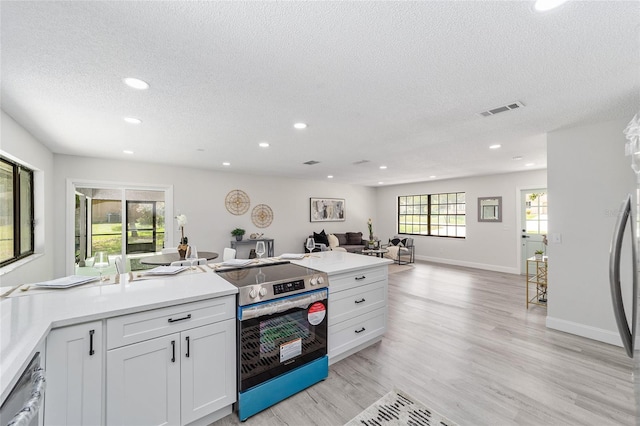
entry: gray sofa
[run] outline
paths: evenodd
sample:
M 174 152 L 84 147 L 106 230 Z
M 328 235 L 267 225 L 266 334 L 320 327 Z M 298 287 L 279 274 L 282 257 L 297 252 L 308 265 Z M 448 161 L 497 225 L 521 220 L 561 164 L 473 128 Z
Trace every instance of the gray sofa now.
M 332 234 L 338 239 L 338 244 L 337 249 L 360 254 L 366 245 L 366 241 L 362 237 L 362 232 L 348 232 L 346 233 L 336 233 Z M 329 244 L 322 241 L 323 240 L 322 236 L 324 233 L 324 229 L 323 232 L 311 235 L 309 235 L 310 238 L 314 238 L 316 244 L 315 247 L 314 252 L 331 250 L 332 248 Z M 325 234 L 328 240 L 329 234 Z M 309 252 L 308 251 L 305 246 L 305 252 Z

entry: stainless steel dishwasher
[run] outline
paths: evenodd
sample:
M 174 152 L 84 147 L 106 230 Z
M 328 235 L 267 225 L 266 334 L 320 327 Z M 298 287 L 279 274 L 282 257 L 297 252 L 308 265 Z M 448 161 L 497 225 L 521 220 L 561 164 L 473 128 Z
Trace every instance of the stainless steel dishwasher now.
M 44 368 L 40 365 L 40 352 L 37 352 L 32 359 L 28 366 L 23 372 L 16 384 L 0 408 L 0 426 L 37 426 L 39 423 L 40 411 L 43 403 L 45 384 Z

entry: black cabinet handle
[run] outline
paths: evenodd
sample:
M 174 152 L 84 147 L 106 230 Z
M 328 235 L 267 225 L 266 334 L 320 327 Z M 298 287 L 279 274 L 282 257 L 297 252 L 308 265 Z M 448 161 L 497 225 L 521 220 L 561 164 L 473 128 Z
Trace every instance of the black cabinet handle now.
M 363 327 L 359 330 L 355 330 L 355 334 L 356 333 L 358 334 L 365 331 L 365 327 Z
M 359 277 L 355 277 L 355 280 L 359 281 L 360 280 L 366 279 L 366 276 L 362 275 L 364 276 Z
M 187 358 L 190 357 L 190 338 L 188 335 L 186 338 L 186 342 L 187 350 L 185 355 Z
M 89 331 L 90 339 L 90 344 L 89 355 L 92 356 L 95 354 L 94 348 L 93 345 L 95 343 L 93 343 L 95 331 L 93 329 Z
M 174 364 L 176 359 L 175 356 L 175 340 L 173 340 L 171 341 L 172 347 L 172 357 L 171 362 L 174 362 Z
M 365 298 L 361 298 L 363 299 L 357 300 L 354 302 L 357 304 L 362 303 L 366 301 Z
M 181 321 L 189 319 L 191 319 L 191 314 L 188 314 L 187 316 L 180 318 L 172 319 L 174 318 L 169 318 L 168 321 L 170 323 Z

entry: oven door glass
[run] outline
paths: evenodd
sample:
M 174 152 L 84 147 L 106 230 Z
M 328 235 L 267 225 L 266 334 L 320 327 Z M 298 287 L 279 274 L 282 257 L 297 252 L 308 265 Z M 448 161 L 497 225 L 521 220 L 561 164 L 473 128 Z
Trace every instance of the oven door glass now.
M 255 305 L 240 308 L 239 317 L 239 373 L 240 391 L 243 391 L 296 368 L 306 363 L 325 356 L 327 352 L 327 290 L 324 289 Z

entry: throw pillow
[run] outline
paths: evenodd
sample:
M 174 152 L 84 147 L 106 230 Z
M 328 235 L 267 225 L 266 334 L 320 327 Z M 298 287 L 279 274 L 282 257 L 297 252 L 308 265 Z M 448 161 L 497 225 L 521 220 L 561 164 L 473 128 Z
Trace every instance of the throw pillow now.
M 341 246 L 343 246 L 347 244 L 347 238 L 345 233 L 334 234 L 338 239 L 340 247 Z
M 361 245 L 362 243 L 362 233 L 360 232 L 356 233 L 352 232 L 347 232 L 347 244 L 352 245 Z
M 328 237 L 329 246 L 332 250 L 339 246 L 339 241 L 337 237 L 333 234 L 329 234 Z
M 403 242 L 398 238 L 394 238 L 389 240 L 389 243 L 393 245 L 393 246 L 397 246 L 401 244 Z
M 313 233 L 313 236 L 315 243 L 324 244 L 329 247 L 329 242 L 326 234 L 324 230 L 323 230 L 319 233 Z

